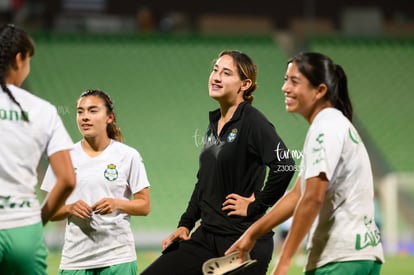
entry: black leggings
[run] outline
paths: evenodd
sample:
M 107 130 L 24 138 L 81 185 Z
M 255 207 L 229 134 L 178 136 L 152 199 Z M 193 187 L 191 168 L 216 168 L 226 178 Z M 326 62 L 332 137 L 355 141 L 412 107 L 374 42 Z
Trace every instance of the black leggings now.
M 191 236 L 190 240 L 180 242 L 176 249 L 162 255 L 158 258 L 140 274 L 143 275 L 198 275 L 202 274 L 202 266 L 205 261 L 211 258 L 223 256 L 225 251 L 239 238 L 231 235 L 231 237 L 212 234 L 207 232 L 200 226 Z M 267 271 L 269 263 L 272 257 L 273 249 L 273 241 L 272 234 L 268 234 L 263 238 L 258 240 L 254 248 L 250 254 L 252 259 L 259 261 L 256 264 L 237 274 L 244 275 L 265 275 Z

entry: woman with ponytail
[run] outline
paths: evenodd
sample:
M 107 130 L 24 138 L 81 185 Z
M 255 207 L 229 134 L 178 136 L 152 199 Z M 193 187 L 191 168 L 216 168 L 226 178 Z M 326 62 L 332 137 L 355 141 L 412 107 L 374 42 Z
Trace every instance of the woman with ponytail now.
M 46 265 L 47 250 L 44 242 L 42 226 L 48 222 L 72 191 L 75 186 L 75 177 L 69 151 L 73 147 L 73 143 L 62 122 L 55 107 L 48 102 L 19 87 L 30 73 L 30 61 L 34 53 L 34 43 L 25 31 L 11 24 L 0 27 L 0 274 L 46 274 Z M 53 188 L 41 208 L 36 195 L 35 188 L 38 182 L 37 168 L 42 155 L 46 156 L 56 176 Z
M 293 215 L 291 227 L 272 275 L 287 274 L 292 258 L 307 234 L 307 260 L 304 270 L 306 274 L 361 274 L 379 275 L 384 258 L 379 229 L 374 220 L 374 194 L 372 170 L 366 149 L 356 129 L 352 124 L 352 107 L 348 92 L 346 75 L 342 67 L 334 64 L 330 58 L 321 53 L 301 53 L 289 60 L 282 90 L 285 95 L 286 111 L 300 113 L 310 124 L 304 145 L 301 167 L 295 186 L 262 218 L 250 227 L 244 234 L 226 253 L 230 253 L 237 250 L 243 254 L 250 251 L 258 238 Z
M 52 220 L 60 220 L 67 219 L 65 237 L 60 266 L 60 274 L 115 274 L 136 275 L 137 269 L 135 243 L 129 221 L 131 216 L 147 216 L 150 210 L 150 201 L 149 184 L 143 160 L 137 150 L 124 144 L 122 134 L 116 120 L 113 102 L 108 94 L 100 90 L 87 90 L 81 94 L 77 102 L 77 122 L 79 130 L 83 137 L 75 146 L 71 153 L 76 175 L 77 185 L 72 195 L 66 200 L 66 204 L 53 216 Z M 52 171 L 48 169 L 41 187 L 44 191 L 49 191 L 53 188 L 54 178 Z
M 294 173 L 294 162 L 287 152 L 287 148 L 273 126 L 259 110 L 252 106 L 253 96 L 256 86 L 257 68 L 251 58 L 245 53 L 235 50 L 225 50 L 220 52 L 212 67 L 208 82 L 209 96 L 218 103 L 218 108 L 209 113 L 210 122 L 205 133 L 204 144 L 199 157 L 199 167 L 196 184 L 187 207 L 180 219 L 177 228 L 162 243 L 164 250 L 163 254 L 140 274 L 143 275 L 201 275 L 202 266 L 215 269 L 214 274 L 222 274 L 226 270 L 217 270 L 218 265 L 208 266 L 211 258 L 223 256 L 226 249 L 256 220 L 265 214 L 266 210 L 276 202 L 285 192 Z M 239 274 L 250 275 L 265 275 L 273 252 L 273 232 L 268 232 L 257 243 L 250 256 L 258 262 Z M 231 256 L 224 261 L 232 261 Z M 279 158 L 278 153 L 285 156 Z M 195 225 L 200 221 L 200 227 Z

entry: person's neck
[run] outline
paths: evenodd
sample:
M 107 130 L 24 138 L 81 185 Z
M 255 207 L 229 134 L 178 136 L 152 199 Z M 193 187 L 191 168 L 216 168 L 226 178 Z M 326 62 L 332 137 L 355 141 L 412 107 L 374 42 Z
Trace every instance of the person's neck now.
M 220 104 L 220 117 L 217 123 L 217 134 L 220 135 L 221 133 L 221 131 L 226 123 L 230 121 L 234 114 L 240 102 L 236 103 L 238 104 Z
M 10 72 L 8 76 L 5 79 L 5 84 L 7 85 L 11 85 L 18 86 L 17 83 L 16 79 L 15 74 Z
M 330 101 L 324 101 L 317 105 L 316 105 L 311 114 L 307 120 L 309 124 L 313 124 L 312 123 L 319 112 L 320 112 L 326 108 L 328 108 L 333 107 L 333 106 Z
M 220 116 L 219 120 L 223 122 L 223 123 L 227 123 L 233 116 L 239 105 L 242 101 L 241 102 L 237 102 L 234 104 L 220 104 Z
M 104 137 L 98 138 L 100 137 L 86 138 L 84 137 L 81 142 L 82 147 L 87 154 L 91 156 L 95 156 L 99 154 L 106 149 L 109 144 L 110 144 L 111 140 L 109 137 Z

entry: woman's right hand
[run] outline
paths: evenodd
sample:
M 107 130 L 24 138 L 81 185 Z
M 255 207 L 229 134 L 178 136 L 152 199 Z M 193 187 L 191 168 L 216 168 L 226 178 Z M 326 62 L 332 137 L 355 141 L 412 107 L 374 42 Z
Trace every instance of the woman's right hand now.
M 82 200 L 79 200 L 74 203 L 69 205 L 68 206 L 68 214 L 71 215 L 75 216 L 82 219 L 90 218 L 92 215 L 92 208 L 86 203 Z
M 255 196 L 253 192 L 250 197 L 244 197 L 234 193 L 231 194 L 227 195 L 223 204 L 222 210 L 228 212 L 227 215 L 229 216 L 236 215 L 244 217 L 247 217 L 247 212 L 249 204 L 255 201 Z
M 179 227 L 171 234 L 165 239 L 162 242 L 162 249 L 164 249 L 168 246 L 173 242 L 177 240 L 188 240 L 190 239 L 189 234 L 190 233 L 188 228 L 182 226 L 180 227 Z
M 246 256 L 254 247 L 256 243 L 256 240 L 252 238 L 249 231 L 247 230 L 237 241 L 230 246 L 230 248 L 225 251 L 225 255 L 227 255 L 233 252 L 238 251 L 239 251 L 241 260 L 243 261 L 247 258 Z

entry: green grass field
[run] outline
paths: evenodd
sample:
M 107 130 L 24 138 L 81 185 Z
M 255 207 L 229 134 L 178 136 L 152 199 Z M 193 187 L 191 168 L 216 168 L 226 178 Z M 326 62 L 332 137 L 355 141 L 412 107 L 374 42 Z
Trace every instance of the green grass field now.
M 404 255 L 399 255 L 395 256 L 386 256 L 386 262 L 383 266 L 381 274 L 384 275 L 409 275 L 414 274 L 414 256 Z M 159 251 L 143 250 L 145 251 L 137 251 L 138 268 L 140 272 L 147 266 L 155 259 L 159 256 Z M 59 263 L 60 259 L 60 251 L 50 251 L 48 261 L 48 274 L 58 274 Z M 302 266 L 294 264 L 288 274 L 291 275 L 302 274 Z

